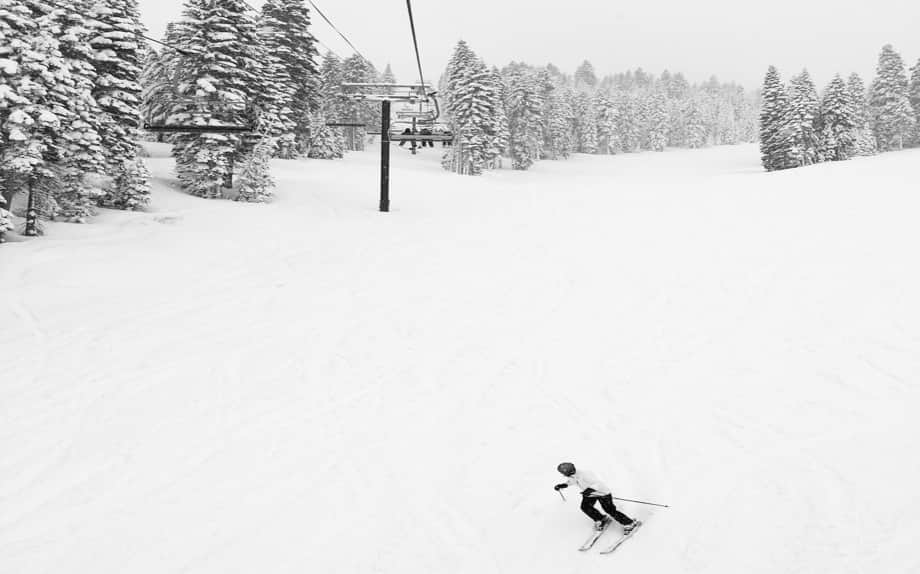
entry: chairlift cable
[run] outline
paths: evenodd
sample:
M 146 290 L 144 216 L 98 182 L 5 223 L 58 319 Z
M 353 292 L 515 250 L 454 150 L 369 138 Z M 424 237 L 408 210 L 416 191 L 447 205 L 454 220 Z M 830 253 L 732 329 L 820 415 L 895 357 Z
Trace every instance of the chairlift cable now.
M 341 60 L 342 58 L 333 50 L 327 46 L 317 38 L 311 33 L 314 41 L 321 46 L 327 51 L 331 53 Z M 255 12 L 261 12 L 261 11 L 245 0 L 241 0 L 242 3 L 251 10 Z
M 355 53 L 365 61 L 370 62 L 351 42 L 325 15 L 312 0 L 308 0 L 311 5 L 316 11 L 343 39 L 352 49 Z
M 314 36 L 314 41 L 322 47 L 328 52 L 333 54 L 337 59 L 342 60 L 343 58 L 334 51 Z
M 424 90 L 425 84 L 422 71 L 422 67 L 420 59 L 418 44 L 411 3 L 411 0 L 407 0 L 407 5 L 410 24 L 415 52 L 418 68 L 421 89 Z

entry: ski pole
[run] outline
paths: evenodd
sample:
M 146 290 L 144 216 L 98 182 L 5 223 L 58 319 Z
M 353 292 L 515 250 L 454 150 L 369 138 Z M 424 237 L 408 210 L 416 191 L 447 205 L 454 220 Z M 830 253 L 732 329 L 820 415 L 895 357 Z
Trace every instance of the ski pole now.
M 642 504 L 656 506 L 660 507 L 669 508 L 669 505 L 665 505 L 656 503 L 629 499 L 613 497 L 615 501 L 616 500 L 632 502 Z
M 561 490 L 557 490 L 557 491 L 560 495 L 561 496 L 563 501 L 567 501 L 566 500 Z

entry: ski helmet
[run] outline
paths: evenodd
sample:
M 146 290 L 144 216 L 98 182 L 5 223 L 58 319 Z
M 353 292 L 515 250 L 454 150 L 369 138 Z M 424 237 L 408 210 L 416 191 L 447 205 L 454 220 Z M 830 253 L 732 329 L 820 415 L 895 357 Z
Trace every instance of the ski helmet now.
M 572 476 L 576 471 L 574 464 L 569 462 L 563 462 L 558 465 L 557 470 L 562 474 L 566 476 Z

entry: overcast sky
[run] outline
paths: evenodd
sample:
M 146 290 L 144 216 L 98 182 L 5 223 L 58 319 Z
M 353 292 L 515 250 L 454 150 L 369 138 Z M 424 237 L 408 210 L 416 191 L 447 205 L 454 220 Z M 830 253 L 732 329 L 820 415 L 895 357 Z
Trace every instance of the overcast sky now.
M 776 64 L 785 80 L 806 66 L 821 87 L 836 73 L 860 72 L 868 83 L 873 75 L 878 54 L 884 43 L 891 43 L 910 67 L 920 59 L 920 0 L 758 0 L 697 0 L 616 2 L 608 0 L 461 0 L 416 0 L 412 1 L 426 82 L 437 82 L 457 41 L 463 39 L 490 65 L 501 67 L 513 60 L 542 65 L 551 62 L 570 74 L 585 58 L 592 62 L 599 76 L 638 67 L 657 74 L 666 69 L 683 72 L 691 82 L 702 81 L 714 74 L 724 81 L 736 81 L 750 88 L 759 86 L 768 65 Z M 417 74 L 405 2 L 401 0 L 313 0 L 320 9 L 380 71 L 390 62 L 399 81 L 415 81 Z M 142 20 L 155 38 L 160 38 L 167 22 L 180 18 L 183 0 L 139 0 Z M 344 58 L 353 53 L 343 40 L 316 14 L 311 11 L 314 36 Z M 264 0 L 248 0 L 258 8 Z

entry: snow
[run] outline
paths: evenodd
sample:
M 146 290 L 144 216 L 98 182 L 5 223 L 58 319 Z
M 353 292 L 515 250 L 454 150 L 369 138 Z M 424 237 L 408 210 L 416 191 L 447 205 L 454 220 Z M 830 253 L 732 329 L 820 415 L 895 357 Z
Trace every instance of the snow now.
M 31 117 L 24 110 L 20 109 L 15 109 L 9 114 L 8 120 L 10 124 L 17 125 L 30 125 L 34 123 Z
M 10 127 L 8 137 L 9 141 L 14 142 L 19 142 L 26 141 L 28 138 L 22 130 L 14 126 L 15 127 Z
M 11 76 L 17 73 L 19 69 L 18 62 L 5 58 L 0 58 L 0 69 L 7 75 Z
M 0 101 L 6 100 L 10 102 L 22 103 L 23 99 L 8 85 L 0 85 Z M 2 102 L 5 104 L 7 102 Z
M 207 78 L 200 78 L 195 82 L 200 90 L 205 93 L 212 93 L 216 91 L 216 89 L 211 80 Z
M 49 125 L 57 124 L 59 121 L 59 117 L 52 112 L 47 110 L 43 110 L 39 115 L 39 121 L 44 124 Z
M 503 170 L 475 178 L 450 175 L 439 168 L 439 148 L 413 156 L 394 145 L 390 214 L 376 212 L 377 159 L 373 150 L 338 161 L 275 161 L 276 201 L 265 206 L 201 200 L 176 192 L 167 148 L 153 144 L 154 197 L 150 213 L 105 212 L 89 226 L 50 225 L 43 239 L 0 246 L 0 347 L 4 352 L 0 400 L 0 572 L 390 573 L 674 573 L 911 572 L 920 568 L 914 544 L 920 529 L 920 459 L 916 455 L 920 330 L 916 172 L 919 150 L 763 174 L 755 145 L 539 162 L 528 173 Z M 647 522 L 640 532 L 612 556 L 576 552 L 591 528 L 570 488 L 565 504 L 553 489 L 563 459 L 593 471 L 620 496 L 670 504 L 669 510 L 622 502 L 618 508 Z

